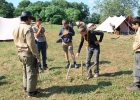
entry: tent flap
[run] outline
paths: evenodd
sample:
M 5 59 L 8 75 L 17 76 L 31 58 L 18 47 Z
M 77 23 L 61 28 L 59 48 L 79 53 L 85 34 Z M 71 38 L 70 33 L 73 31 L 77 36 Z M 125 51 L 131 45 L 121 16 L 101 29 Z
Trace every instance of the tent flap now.
M 17 27 L 20 23 L 20 17 L 16 18 L 4 18 L 0 17 L 0 40 L 12 40 L 13 38 L 12 34 L 16 26 Z

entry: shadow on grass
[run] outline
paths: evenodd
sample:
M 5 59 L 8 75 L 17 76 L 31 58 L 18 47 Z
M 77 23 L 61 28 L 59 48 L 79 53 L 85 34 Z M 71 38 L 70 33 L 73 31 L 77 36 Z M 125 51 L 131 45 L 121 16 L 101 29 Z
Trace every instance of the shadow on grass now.
M 64 67 L 54 67 L 50 68 L 50 70 L 58 69 L 62 69 Z
M 0 76 L 0 80 L 5 79 L 7 77 L 3 76 Z M 0 86 L 4 84 L 7 84 L 7 82 L 0 82 Z
M 3 76 L 0 76 L 0 80 L 5 79 L 7 77 Z
M 113 73 L 108 73 L 102 74 L 99 76 L 102 76 L 113 77 L 125 74 L 132 74 L 132 71 L 121 71 Z
M 108 61 L 101 61 L 99 62 L 100 66 L 102 64 L 110 64 L 112 62 Z M 94 62 L 91 62 L 91 65 L 94 65 Z M 83 63 L 83 66 L 86 66 L 86 63 Z M 81 66 L 81 64 L 78 65 Z
M 108 61 L 100 61 L 100 64 L 110 64 L 112 62 Z
M 40 97 L 38 98 L 43 97 L 48 97 L 54 94 L 59 94 L 63 93 L 70 94 L 76 94 L 81 93 L 81 94 L 90 92 L 94 92 L 98 89 L 100 89 L 107 86 L 111 86 L 113 84 L 109 81 L 110 82 L 106 82 L 102 81 L 97 84 L 99 85 L 92 85 L 86 84 L 82 85 L 68 86 L 53 86 L 45 89 L 41 89 L 42 92 L 48 92 L 46 93 L 41 93 Z

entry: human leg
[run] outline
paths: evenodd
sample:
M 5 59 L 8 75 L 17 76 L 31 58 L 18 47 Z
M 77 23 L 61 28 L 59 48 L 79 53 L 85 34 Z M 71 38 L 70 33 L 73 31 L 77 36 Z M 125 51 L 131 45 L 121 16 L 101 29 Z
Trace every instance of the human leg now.
M 94 73 L 95 73 L 94 77 L 98 77 L 99 73 L 99 60 L 100 48 L 95 48 L 93 51 L 94 57 L 94 61 L 95 65 L 94 68 Z
M 87 75 L 88 78 L 92 77 L 92 71 L 90 70 L 91 64 L 91 58 L 93 54 L 93 51 L 89 48 L 87 49 L 86 60 L 86 65 L 88 76 Z
M 134 67 L 133 71 L 134 83 L 132 86 L 127 86 L 126 89 L 131 90 L 140 90 L 140 53 L 134 53 Z
M 76 68 L 80 67 L 76 64 L 75 54 L 74 56 L 73 48 L 73 44 L 71 43 L 69 43 L 68 48 L 70 52 L 72 58 L 75 68 Z
M 69 60 L 68 51 L 68 44 L 67 44 L 63 42 L 62 41 L 62 46 L 64 51 L 66 62 L 67 60 L 66 68 L 68 68 L 70 64 Z

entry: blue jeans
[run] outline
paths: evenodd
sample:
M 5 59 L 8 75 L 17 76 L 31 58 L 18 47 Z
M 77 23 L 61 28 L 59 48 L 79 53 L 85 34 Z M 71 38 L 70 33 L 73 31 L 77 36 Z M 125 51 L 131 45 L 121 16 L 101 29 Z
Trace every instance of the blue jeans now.
M 46 68 L 47 67 L 46 60 L 47 59 L 46 54 L 46 49 L 47 51 L 46 46 L 46 41 L 44 42 L 37 42 L 36 40 L 36 45 L 39 52 L 40 53 L 41 51 L 42 57 L 42 63 L 44 68 Z M 41 66 L 41 64 L 39 62 L 38 65 L 39 69 Z
M 100 47 L 96 48 L 94 48 L 88 47 L 87 53 L 86 62 L 87 71 L 89 71 L 89 69 L 91 66 L 91 59 L 94 54 L 94 63 L 98 63 L 94 66 L 94 73 L 99 73 L 99 57 L 100 51 Z

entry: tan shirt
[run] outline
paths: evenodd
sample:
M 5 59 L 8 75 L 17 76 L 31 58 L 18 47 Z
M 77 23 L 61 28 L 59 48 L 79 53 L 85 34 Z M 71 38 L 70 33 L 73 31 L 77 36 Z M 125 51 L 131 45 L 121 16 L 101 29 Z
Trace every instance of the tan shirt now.
M 15 45 L 17 48 L 18 52 L 20 52 L 24 51 L 30 53 L 31 53 L 35 56 L 37 57 L 35 58 L 40 58 L 40 57 L 39 53 L 35 44 L 35 41 L 33 33 L 31 26 L 25 23 L 26 22 L 21 22 L 19 26 L 14 29 L 13 36 Z
M 136 51 L 140 51 L 140 29 L 139 27 L 136 33 L 135 39 L 133 45 L 133 49 L 136 53 Z

